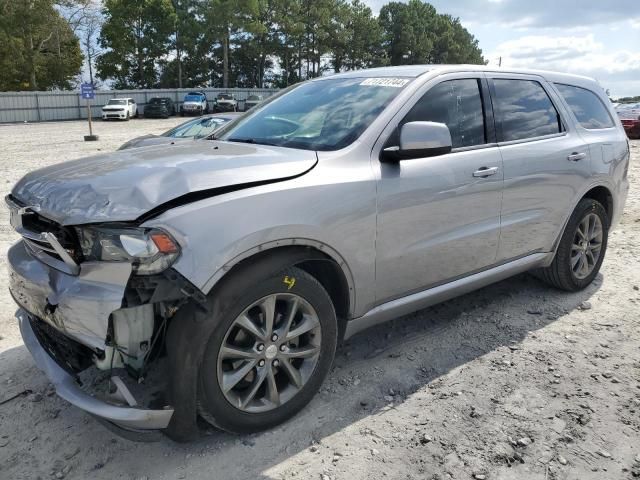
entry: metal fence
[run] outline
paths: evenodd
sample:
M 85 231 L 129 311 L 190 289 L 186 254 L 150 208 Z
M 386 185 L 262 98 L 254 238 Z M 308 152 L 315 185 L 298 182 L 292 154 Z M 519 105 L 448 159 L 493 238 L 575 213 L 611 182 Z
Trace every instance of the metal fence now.
M 50 121 L 61 120 L 82 119 L 87 117 L 87 110 L 86 101 L 81 98 L 79 91 L 45 91 L 41 92 L 12 92 L 0 93 L 0 123 Z M 169 97 L 175 102 L 177 111 L 182 103 L 185 95 L 194 89 L 149 89 L 147 90 L 112 90 L 96 91 L 96 97 L 91 101 L 93 117 L 99 117 L 101 113 L 101 108 L 110 98 L 132 97 L 138 105 L 138 110 L 141 115 L 145 105 L 150 98 L 158 96 Z M 260 95 L 264 98 L 271 96 L 278 89 L 235 89 L 206 88 L 196 90 L 205 92 L 209 101 L 210 106 L 218 93 L 232 93 L 238 101 L 239 110 L 244 110 L 244 102 L 249 95 Z

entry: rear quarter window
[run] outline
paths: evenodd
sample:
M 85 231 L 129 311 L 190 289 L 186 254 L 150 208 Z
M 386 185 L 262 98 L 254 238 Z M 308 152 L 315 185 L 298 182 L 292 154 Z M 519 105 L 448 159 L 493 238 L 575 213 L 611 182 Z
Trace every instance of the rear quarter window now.
M 613 120 L 599 97 L 588 89 L 564 84 L 554 84 L 573 112 L 580 125 L 586 129 L 597 129 L 610 128 L 614 126 Z

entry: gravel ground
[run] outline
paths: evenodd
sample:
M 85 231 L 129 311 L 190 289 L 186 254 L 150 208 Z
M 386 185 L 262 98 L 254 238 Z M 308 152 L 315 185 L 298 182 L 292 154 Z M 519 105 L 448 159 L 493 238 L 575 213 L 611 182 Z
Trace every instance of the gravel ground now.
M 211 430 L 195 443 L 182 446 L 165 439 L 155 443 L 133 443 L 110 433 L 93 419 L 55 396 L 22 344 L 13 316 L 15 307 L 6 290 L 6 249 L 17 237 L 8 227 L 6 210 L 0 209 L 0 400 L 0 478 L 249 479 L 473 479 L 628 479 L 640 477 L 640 255 L 636 252 L 640 239 L 640 140 L 632 143 L 631 191 L 622 223 L 612 232 L 606 261 L 594 284 L 581 293 L 570 294 L 554 291 L 525 274 L 370 330 L 352 339 L 339 350 L 333 371 L 319 395 L 294 420 L 263 434 L 239 437 Z M 84 143 L 85 122 L 0 126 L 2 196 L 28 170 L 114 148 L 131 137 L 142 133 L 159 133 L 181 120 L 136 120 L 128 123 L 95 123 L 100 142 Z

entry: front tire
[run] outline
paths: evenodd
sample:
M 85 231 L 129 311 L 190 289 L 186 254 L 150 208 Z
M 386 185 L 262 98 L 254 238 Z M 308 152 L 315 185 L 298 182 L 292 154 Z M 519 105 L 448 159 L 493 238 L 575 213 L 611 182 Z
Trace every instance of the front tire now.
M 591 283 L 598 273 L 605 255 L 608 237 L 609 219 L 605 209 L 598 201 L 588 198 L 581 200 L 571 216 L 563 234 L 552 264 L 535 272 L 538 277 L 552 286 L 567 291 L 576 291 L 584 289 Z
M 336 314 L 329 295 L 316 279 L 299 268 L 290 268 L 261 281 L 239 293 L 236 299 L 220 300 L 226 306 L 219 319 L 219 323 L 209 339 L 202 361 L 200 372 L 199 404 L 201 416 L 216 427 L 235 433 L 250 433 L 273 427 L 291 418 L 305 406 L 317 392 L 330 369 L 335 353 L 338 332 Z

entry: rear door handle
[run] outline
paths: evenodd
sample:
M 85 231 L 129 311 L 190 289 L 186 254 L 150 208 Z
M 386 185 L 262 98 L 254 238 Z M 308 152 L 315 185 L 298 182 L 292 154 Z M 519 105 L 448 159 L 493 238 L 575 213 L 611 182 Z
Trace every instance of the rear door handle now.
M 472 173 L 474 177 L 478 177 L 482 178 L 494 175 L 498 172 L 498 167 L 483 167 Z
M 570 161 L 578 161 L 583 159 L 586 158 L 586 153 L 582 152 L 578 153 L 579 152 L 573 152 L 572 154 L 568 155 L 567 159 Z

